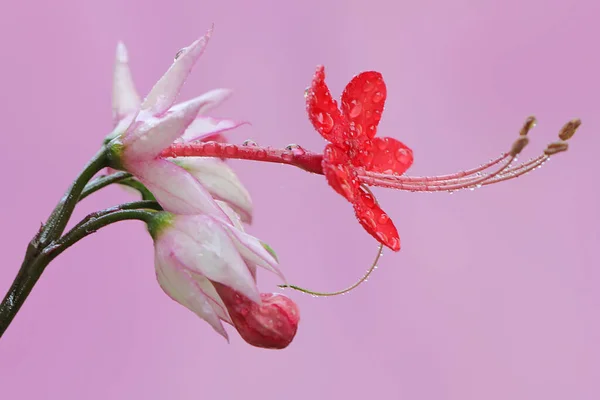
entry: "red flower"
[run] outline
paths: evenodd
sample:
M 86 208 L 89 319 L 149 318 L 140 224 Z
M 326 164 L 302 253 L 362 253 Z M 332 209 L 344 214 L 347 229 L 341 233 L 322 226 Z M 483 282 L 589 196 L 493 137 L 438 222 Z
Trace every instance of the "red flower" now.
M 341 109 L 332 98 L 325 81 L 324 66 L 318 66 L 310 88 L 306 93 L 307 109 L 311 121 L 316 130 L 329 142 L 324 151 L 323 170 L 329 184 L 335 190 L 353 204 L 356 216 L 365 230 L 381 243 L 395 251 L 400 249 L 399 235 L 393 222 L 379 206 L 371 193 L 361 182 L 357 174 L 357 169 L 378 173 L 401 175 L 410 167 L 413 161 L 412 150 L 396 139 L 387 137 L 376 137 L 377 127 L 383 112 L 386 95 L 386 88 L 381 73 L 373 71 L 364 72 L 356 76 L 348 83 L 341 97 Z

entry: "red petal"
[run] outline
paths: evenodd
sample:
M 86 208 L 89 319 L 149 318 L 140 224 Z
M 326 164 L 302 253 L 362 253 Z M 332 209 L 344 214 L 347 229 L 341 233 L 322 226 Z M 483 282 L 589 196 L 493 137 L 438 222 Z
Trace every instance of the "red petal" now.
M 373 172 L 396 174 L 402 175 L 413 163 L 413 151 L 401 142 L 393 138 L 385 137 L 383 138 L 373 138 L 372 145 L 370 153 L 371 159 L 369 164 L 365 165 L 366 169 Z
M 400 251 L 400 239 L 396 228 L 389 216 L 378 206 L 374 198 L 371 194 L 361 187 L 356 194 L 354 205 L 356 215 L 363 228 L 379 242 L 394 251 Z
M 341 145 L 343 144 L 343 133 L 347 128 L 347 123 L 344 119 L 339 109 L 336 101 L 332 99 L 330 92 L 325 82 L 324 66 L 318 66 L 315 73 L 311 86 L 307 91 L 306 95 L 307 111 L 311 122 L 316 130 L 329 142 Z
M 329 144 L 325 147 L 323 159 L 323 172 L 330 186 L 338 193 L 344 197 L 350 202 L 354 202 L 354 197 L 359 185 L 359 181 L 355 178 L 349 165 L 349 159 L 345 152 L 338 147 L 331 144 Z
M 343 113 L 347 120 L 351 122 L 350 127 L 354 123 L 354 129 L 359 137 L 364 134 L 371 140 L 376 134 L 378 124 L 381 118 L 387 94 L 386 87 L 381 74 L 374 71 L 368 71 L 355 76 L 347 85 L 342 95 L 341 102 L 341 106 Z

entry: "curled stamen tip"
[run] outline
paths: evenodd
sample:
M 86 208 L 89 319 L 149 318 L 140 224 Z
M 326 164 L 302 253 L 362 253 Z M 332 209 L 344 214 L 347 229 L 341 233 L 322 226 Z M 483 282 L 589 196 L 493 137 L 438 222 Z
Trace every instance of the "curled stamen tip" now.
M 527 136 L 522 136 L 514 142 L 510 151 L 511 158 L 512 157 L 514 157 L 518 155 L 526 146 L 529 142 L 529 140 Z
M 550 143 L 544 151 L 544 154 L 548 156 L 563 152 L 568 150 L 568 143 L 564 141 L 560 141 L 556 142 Z
M 522 127 L 520 131 L 520 136 L 526 136 L 531 129 L 536 126 L 537 122 L 537 119 L 533 116 L 529 116 L 526 120 Z
M 579 118 L 575 118 L 565 124 L 561 129 L 559 133 L 559 138 L 564 141 L 565 141 L 571 138 L 582 123 L 580 119 Z

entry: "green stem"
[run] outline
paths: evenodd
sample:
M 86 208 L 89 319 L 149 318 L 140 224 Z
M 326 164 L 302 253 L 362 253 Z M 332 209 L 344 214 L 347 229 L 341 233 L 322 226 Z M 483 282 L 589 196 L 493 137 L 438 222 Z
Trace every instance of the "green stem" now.
M 139 201 L 131 202 L 122 204 L 99 211 L 89 214 L 84 218 L 76 225 L 72 228 L 70 232 L 72 232 L 91 221 L 112 213 L 123 210 L 142 210 L 144 209 L 158 211 L 162 211 L 162 207 L 158 203 L 154 201 L 141 200 Z
M 119 183 L 124 180 L 131 178 L 132 174 L 122 171 L 121 171 L 108 175 L 104 175 L 97 178 L 89 182 L 81 193 L 79 198 L 79 202 L 80 201 L 99 190 L 111 184 L 115 183 Z
M 146 201 L 129 203 L 121 206 L 117 210 L 104 213 L 94 213 L 85 218 L 87 221 L 76 226 L 53 244 L 47 247 L 41 254 L 46 256 L 49 262 L 56 258 L 57 256 L 80 240 L 102 228 L 117 222 L 128 220 L 139 220 L 149 224 L 154 217 L 155 211 L 151 211 L 137 208 L 130 209 L 129 207 L 138 207 L 140 202 L 145 204 L 141 205 L 145 208 L 154 202 L 147 202 Z
M 61 236 L 79 199 L 82 192 L 87 184 L 93 176 L 108 164 L 108 149 L 104 146 L 88 163 L 80 174 L 67 191 L 52 213 L 39 234 L 34 240 L 34 244 L 40 251 L 49 243 Z
M 130 187 L 136 190 L 140 193 L 143 200 L 156 201 L 156 199 L 152 193 L 139 181 L 133 178 L 129 179 L 127 179 L 120 182 L 119 183 L 119 184 Z
M 156 200 L 152 193 L 139 181 L 132 177 L 132 175 L 126 172 L 121 171 L 108 175 L 101 176 L 88 183 L 82 192 L 79 199 L 80 201 L 99 190 L 111 184 L 116 183 L 133 188 L 139 192 L 143 200 L 147 200 L 156 201 Z
M 91 214 L 62 237 L 46 246 L 35 256 L 26 257 L 14 281 L 0 306 L 0 338 L 2 336 L 22 306 L 48 264 L 64 251 L 80 240 L 104 227 L 117 222 L 127 220 L 140 220 L 150 224 L 155 212 L 142 209 L 138 207 L 149 208 L 154 207 L 153 202 L 133 202 L 95 213 Z

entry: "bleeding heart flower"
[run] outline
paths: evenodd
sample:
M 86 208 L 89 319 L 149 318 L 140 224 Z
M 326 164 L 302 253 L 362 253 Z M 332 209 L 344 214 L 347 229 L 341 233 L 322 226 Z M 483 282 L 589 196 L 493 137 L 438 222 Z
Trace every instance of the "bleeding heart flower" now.
M 363 227 L 378 241 L 395 251 L 400 250 L 400 242 L 397 230 L 392 221 L 379 206 L 370 191 L 362 185 L 356 173 L 358 168 L 374 172 L 402 174 L 410 167 L 413 161 L 412 150 L 398 140 L 387 137 L 375 137 L 387 94 L 385 84 L 380 73 L 372 71 L 364 72 L 354 77 L 346 87 L 342 95 L 340 109 L 330 93 L 325 81 L 324 66 L 318 66 L 311 86 L 306 93 L 307 110 L 310 120 L 317 131 L 330 143 L 325 148 L 323 160 L 323 171 L 330 186 L 353 204 L 356 216 Z

